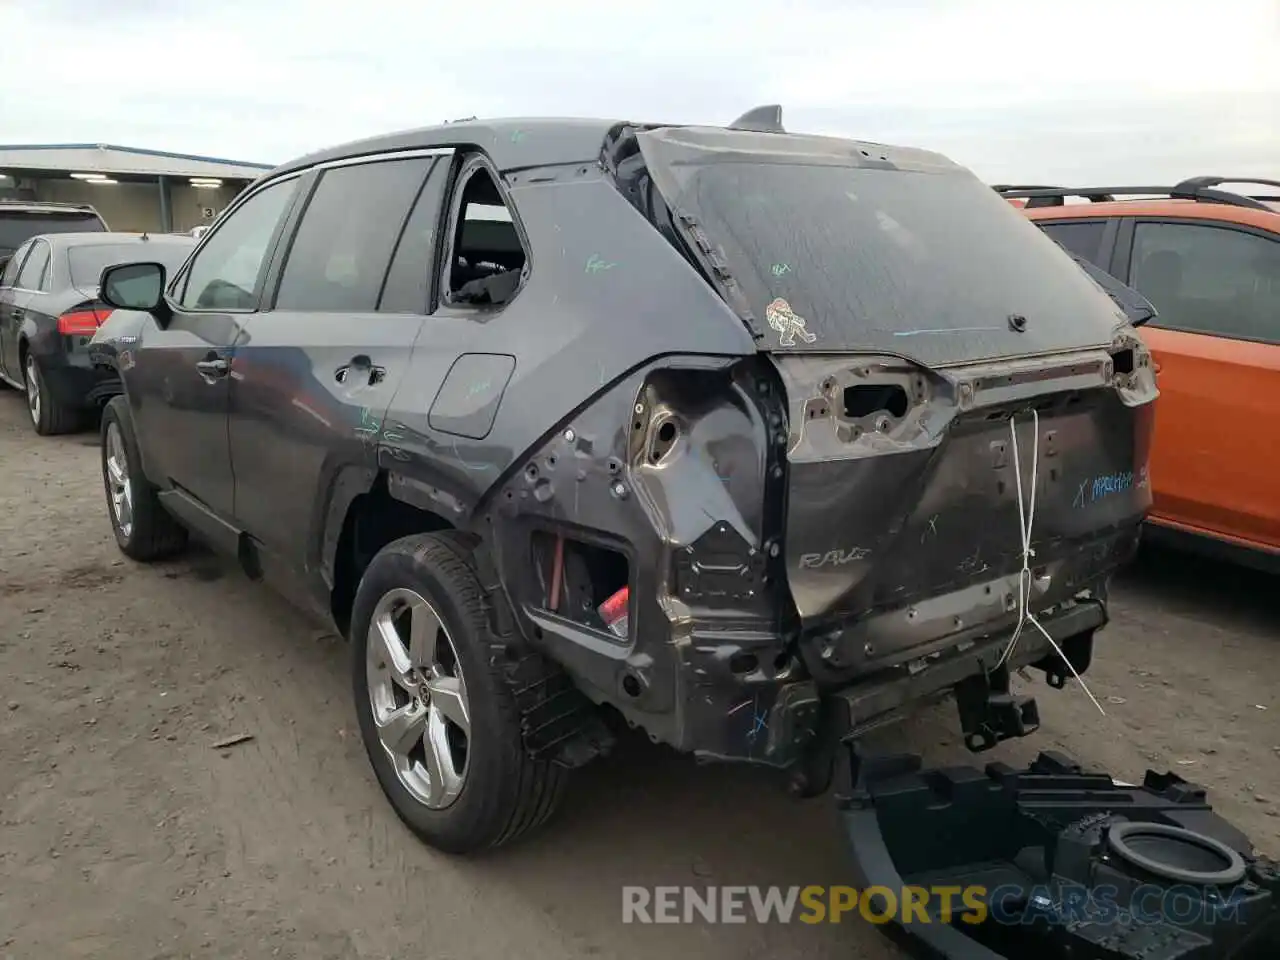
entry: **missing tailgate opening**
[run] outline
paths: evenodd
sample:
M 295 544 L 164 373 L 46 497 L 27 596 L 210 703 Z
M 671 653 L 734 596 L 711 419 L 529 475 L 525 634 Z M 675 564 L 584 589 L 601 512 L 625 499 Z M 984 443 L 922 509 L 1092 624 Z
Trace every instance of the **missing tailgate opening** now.
M 533 559 L 541 591 L 541 605 L 546 609 L 583 625 L 622 637 L 626 636 L 630 573 L 627 558 L 619 551 L 548 531 L 537 531 L 532 536 Z
M 883 412 L 888 412 L 891 416 L 900 418 L 906 414 L 909 408 L 909 400 L 904 388 L 896 384 L 868 384 L 847 387 L 844 391 L 844 416 L 850 419 L 859 419 Z

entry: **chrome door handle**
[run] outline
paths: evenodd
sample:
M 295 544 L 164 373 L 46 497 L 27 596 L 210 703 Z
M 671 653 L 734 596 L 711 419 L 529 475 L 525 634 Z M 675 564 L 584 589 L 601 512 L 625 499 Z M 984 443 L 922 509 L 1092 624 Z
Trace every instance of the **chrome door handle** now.
M 340 384 L 346 385 L 353 372 L 367 372 L 365 384 L 374 385 L 381 381 L 385 376 L 386 371 L 384 367 L 374 365 L 368 356 L 362 354 L 353 357 L 349 363 L 338 368 L 335 372 L 335 380 Z
M 206 381 L 211 382 L 226 376 L 229 371 L 230 365 L 225 359 L 210 360 L 200 361 L 196 363 L 196 367 L 200 374 Z

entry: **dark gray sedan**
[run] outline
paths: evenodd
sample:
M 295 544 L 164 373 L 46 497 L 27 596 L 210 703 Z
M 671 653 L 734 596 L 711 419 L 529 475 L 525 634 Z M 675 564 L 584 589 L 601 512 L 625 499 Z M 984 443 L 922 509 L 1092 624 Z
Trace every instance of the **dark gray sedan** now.
M 86 348 L 96 330 L 112 311 L 97 296 L 102 269 L 116 263 L 135 261 L 159 262 L 172 274 L 183 263 L 198 241 L 186 236 L 95 232 L 49 234 L 32 237 L 19 247 L 0 272 L 0 379 L 25 392 L 35 430 L 43 435 L 71 432 L 81 427 L 91 413 L 116 391 L 115 373 L 93 367 Z

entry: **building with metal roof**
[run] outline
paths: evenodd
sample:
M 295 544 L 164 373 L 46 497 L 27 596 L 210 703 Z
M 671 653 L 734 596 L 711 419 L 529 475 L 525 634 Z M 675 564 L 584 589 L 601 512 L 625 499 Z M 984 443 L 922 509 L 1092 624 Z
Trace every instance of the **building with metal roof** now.
M 0 198 L 93 204 L 114 231 L 184 232 L 212 220 L 243 188 L 270 169 L 270 165 L 112 145 L 75 143 L 0 145 Z

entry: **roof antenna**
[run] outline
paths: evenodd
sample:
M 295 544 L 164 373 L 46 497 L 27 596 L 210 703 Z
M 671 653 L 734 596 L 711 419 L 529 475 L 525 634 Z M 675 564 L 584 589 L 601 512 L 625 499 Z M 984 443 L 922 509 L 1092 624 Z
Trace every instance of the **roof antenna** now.
M 751 131 L 769 133 L 786 133 L 782 123 L 782 110 L 780 104 L 756 106 L 743 114 L 729 125 L 728 129 L 742 131 Z

